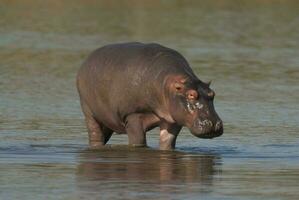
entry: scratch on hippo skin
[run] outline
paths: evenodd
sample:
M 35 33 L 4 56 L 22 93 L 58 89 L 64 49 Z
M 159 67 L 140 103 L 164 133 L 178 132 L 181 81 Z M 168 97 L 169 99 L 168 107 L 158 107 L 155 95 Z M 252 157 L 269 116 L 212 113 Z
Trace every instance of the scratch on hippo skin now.
M 194 110 L 197 109 L 199 110 L 203 108 L 203 105 L 198 102 L 194 103 L 196 104 L 192 104 L 189 102 L 187 102 L 187 108 L 190 113 L 193 113 Z
M 190 113 L 194 112 L 192 111 L 194 110 L 192 105 L 188 102 L 187 103 L 187 108 Z
M 198 109 L 200 109 L 204 106 L 198 102 L 196 102 L 195 105 L 197 108 Z

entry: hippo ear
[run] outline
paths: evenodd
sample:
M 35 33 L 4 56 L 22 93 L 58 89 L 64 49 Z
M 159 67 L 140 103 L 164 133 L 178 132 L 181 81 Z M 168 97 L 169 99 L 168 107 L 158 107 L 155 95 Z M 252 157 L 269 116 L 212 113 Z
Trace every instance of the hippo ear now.
M 185 88 L 186 78 L 181 76 L 169 76 L 167 80 L 167 84 L 171 92 L 178 94 L 180 94 L 184 95 L 185 91 Z
M 210 80 L 206 83 L 208 86 L 209 87 L 210 86 L 212 81 Z
M 182 83 L 176 83 L 178 82 L 174 83 L 175 90 L 178 91 L 178 92 L 183 90 L 184 86 Z
M 174 82 L 172 83 L 170 88 L 172 92 L 176 93 L 183 94 L 185 87 L 183 83 L 178 82 Z

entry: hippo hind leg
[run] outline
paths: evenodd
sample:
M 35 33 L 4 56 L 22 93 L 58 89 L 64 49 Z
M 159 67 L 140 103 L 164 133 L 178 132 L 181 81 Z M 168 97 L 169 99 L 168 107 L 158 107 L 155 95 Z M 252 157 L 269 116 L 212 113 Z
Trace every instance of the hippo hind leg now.
M 113 132 L 112 130 L 99 123 L 93 118 L 86 118 L 86 122 L 88 130 L 89 140 L 89 144 L 90 148 L 98 148 L 104 146 L 109 140 Z
M 93 116 L 90 110 L 87 105 L 83 102 L 81 102 L 82 109 L 85 116 L 85 120 L 88 131 L 89 140 L 89 144 L 90 148 L 95 149 L 103 146 L 107 143 L 111 136 L 113 132 L 113 131 L 105 126 L 101 123 L 96 120 Z

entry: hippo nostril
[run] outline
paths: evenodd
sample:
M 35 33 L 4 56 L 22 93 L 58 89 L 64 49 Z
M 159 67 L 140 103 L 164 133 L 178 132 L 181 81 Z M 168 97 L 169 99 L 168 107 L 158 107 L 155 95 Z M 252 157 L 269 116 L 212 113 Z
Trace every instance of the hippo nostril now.
M 218 121 L 215 125 L 215 131 L 218 131 L 222 128 L 223 124 L 222 126 L 222 121 Z

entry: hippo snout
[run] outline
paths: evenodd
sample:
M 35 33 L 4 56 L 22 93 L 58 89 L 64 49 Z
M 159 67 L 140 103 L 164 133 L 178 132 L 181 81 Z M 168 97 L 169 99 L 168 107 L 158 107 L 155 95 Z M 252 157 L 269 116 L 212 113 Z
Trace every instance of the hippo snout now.
M 190 130 L 193 135 L 200 138 L 212 138 L 220 136 L 223 134 L 223 124 L 221 120 L 218 120 L 214 123 L 211 121 L 207 119 L 203 120 L 197 119 L 194 123 Z

